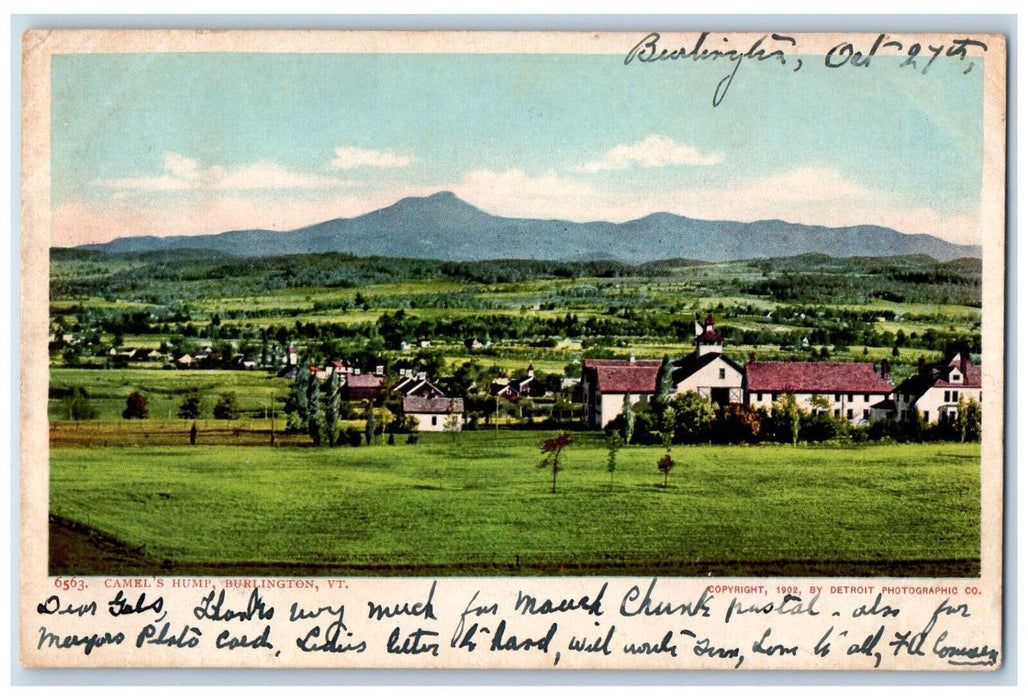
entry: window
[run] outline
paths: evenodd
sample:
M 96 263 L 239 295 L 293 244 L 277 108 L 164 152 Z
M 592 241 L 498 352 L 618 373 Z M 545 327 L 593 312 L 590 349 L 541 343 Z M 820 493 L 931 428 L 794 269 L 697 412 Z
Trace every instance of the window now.
M 867 409 L 866 408 L 863 412 L 863 417 L 865 420 L 869 418 L 870 416 L 870 411 Z
M 719 371 L 719 379 L 725 379 L 726 377 L 726 371 L 724 368 L 720 368 Z
M 840 417 L 841 413 L 842 412 L 838 409 L 835 409 L 834 411 L 834 415 L 836 418 Z
M 864 394 L 864 402 L 867 403 L 870 401 L 870 394 Z
M 853 409 L 847 409 L 847 416 L 846 414 L 847 419 L 852 419 L 853 417 Z
M 835 402 L 839 402 L 841 399 L 841 394 L 837 393 L 836 393 L 834 398 Z
M 948 390 L 944 392 L 944 402 L 949 402 L 950 400 L 950 393 Z
M 432 426 L 436 426 L 437 424 L 437 420 L 438 420 L 437 416 L 432 416 L 431 423 Z
M 854 400 L 854 395 L 852 394 L 848 394 L 847 397 L 847 402 L 852 403 Z
M 776 393 L 772 393 L 771 396 L 771 398 L 772 402 L 776 402 L 778 400 L 778 396 L 780 396 Z
M 929 415 L 929 411 L 924 411 L 923 414 L 923 418 L 926 422 L 930 420 Z
M 758 402 L 762 402 L 763 400 L 763 394 L 758 392 L 757 395 L 757 400 Z

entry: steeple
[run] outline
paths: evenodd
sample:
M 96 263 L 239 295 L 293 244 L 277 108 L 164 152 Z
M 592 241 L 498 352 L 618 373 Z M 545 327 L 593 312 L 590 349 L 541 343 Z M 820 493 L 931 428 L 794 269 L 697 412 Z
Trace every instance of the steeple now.
M 703 324 L 702 332 L 697 336 L 697 356 L 702 356 L 709 353 L 715 353 L 720 354 L 722 351 L 723 337 L 716 332 L 713 316 L 709 314 Z

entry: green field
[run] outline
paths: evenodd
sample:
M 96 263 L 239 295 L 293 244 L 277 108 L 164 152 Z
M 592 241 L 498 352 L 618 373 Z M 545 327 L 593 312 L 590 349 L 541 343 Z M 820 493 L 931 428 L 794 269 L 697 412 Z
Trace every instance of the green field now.
M 639 573 L 670 575 L 978 575 L 980 551 L 980 445 L 945 444 L 826 447 L 674 447 L 675 465 L 666 490 L 656 467 L 660 448 L 635 447 L 620 451 L 612 487 L 601 437 L 576 432 L 553 496 L 549 471 L 537 468 L 540 441 L 551 434 L 528 431 L 477 432 L 458 435 L 422 435 L 419 444 L 334 449 L 202 446 L 51 450 L 51 573 L 446 575 L 601 575 Z

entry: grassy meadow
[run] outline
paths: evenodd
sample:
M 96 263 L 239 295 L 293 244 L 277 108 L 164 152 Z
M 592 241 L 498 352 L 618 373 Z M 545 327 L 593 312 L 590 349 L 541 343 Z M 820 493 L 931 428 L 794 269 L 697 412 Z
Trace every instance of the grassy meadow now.
M 574 425 L 556 495 L 540 462 L 543 416 L 582 415 L 573 385 L 586 358 L 681 358 L 695 349 L 695 321 L 713 313 L 729 359 L 888 361 L 896 384 L 916 371 L 920 357 L 937 360 L 952 346 L 981 353 L 981 265 L 976 259 L 940 263 L 923 256 L 839 259 L 816 255 L 722 263 L 671 260 L 642 264 L 508 260 L 465 262 L 320 254 L 241 259 L 208 251 L 121 254 L 53 249 L 50 280 L 50 570 L 56 573 L 228 573 L 389 575 L 648 574 L 677 575 L 976 575 L 980 556 L 980 447 L 976 444 L 849 444 L 830 446 L 676 446 L 668 488 L 656 468 L 663 449 L 635 446 L 620 451 L 612 481 L 602 436 Z M 314 449 L 307 433 L 282 434 L 289 382 L 276 376 L 293 344 L 303 365 L 345 359 L 366 371 L 382 365 L 390 385 L 404 368 L 422 370 L 468 404 L 468 427 L 498 418 L 504 428 L 440 435 L 421 433 L 419 443 Z M 488 401 L 490 383 L 501 373 L 524 372 L 530 362 L 552 388 L 523 415 L 496 415 Z M 202 396 L 196 447 L 188 443 L 193 420 L 176 417 L 190 394 Z M 124 420 L 125 399 L 135 391 L 148 398 L 148 420 Z M 213 406 L 226 391 L 236 395 L 239 420 L 214 420 Z M 212 351 L 206 369 L 175 370 L 177 358 Z M 349 406 L 338 427 L 364 429 L 363 406 Z M 160 357 L 138 361 L 120 353 L 130 349 L 159 350 Z M 241 370 L 236 357 L 252 358 L 257 369 Z
M 551 471 L 538 468 L 540 441 L 549 435 L 534 431 L 478 431 L 457 435 L 422 435 L 419 444 L 325 449 L 286 447 L 173 446 L 108 449 L 60 448 L 50 451 L 51 516 L 111 548 L 112 558 L 77 559 L 74 552 L 52 552 L 52 573 L 225 573 L 391 575 L 588 575 L 642 573 L 670 575 L 974 575 L 978 574 L 980 506 L 979 445 L 941 444 L 846 447 L 675 447 L 668 488 L 656 468 L 661 448 L 636 447 L 620 450 L 613 479 L 606 469 L 607 452 L 599 435 L 578 432 L 566 452 L 555 495 L 550 493 Z

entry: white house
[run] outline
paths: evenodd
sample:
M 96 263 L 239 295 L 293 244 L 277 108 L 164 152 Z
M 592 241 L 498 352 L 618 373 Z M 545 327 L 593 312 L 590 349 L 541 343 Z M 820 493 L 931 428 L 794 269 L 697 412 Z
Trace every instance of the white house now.
M 885 416 L 901 419 L 907 418 L 915 410 L 926 423 L 956 418 L 958 404 L 961 399 L 974 401 L 980 404 L 982 400 L 981 367 L 971 363 L 966 356 L 956 352 L 949 360 L 931 364 L 921 362 L 918 373 L 901 383 L 894 391 L 891 404 L 885 401 L 880 408 Z
M 461 431 L 463 423 L 464 407 L 462 398 L 450 398 L 442 396 L 428 398 L 417 396 L 405 396 L 402 400 L 402 411 L 405 416 L 417 418 L 418 422 L 418 429 L 422 431 L 437 432 L 447 430 Z
M 836 417 L 843 417 L 855 424 L 871 420 L 873 406 L 888 398 L 894 389 L 892 383 L 877 371 L 873 363 L 847 362 L 824 362 L 752 361 L 745 367 L 745 375 L 747 402 L 752 406 L 769 408 L 784 394 L 792 394 L 801 408 L 813 412 L 821 410 L 815 405 L 827 400 L 828 410 Z
M 661 360 L 635 360 L 634 353 L 629 360 L 606 360 L 586 359 L 583 363 L 582 385 L 585 418 L 588 424 L 602 428 L 622 413 L 626 395 L 631 404 L 651 402 L 659 389 Z M 723 404 L 744 402 L 743 368 L 722 354 L 723 338 L 715 329 L 713 318 L 708 316 L 703 325 L 697 324 L 696 351 L 672 363 L 673 394 L 681 394 L 692 391 L 714 402 Z
M 697 348 L 695 352 L 673 363 L 672 372 L 672 380 L 675 394 L 682 394 L 692 391 L 713 402 L 723 405 L 731 403 L 744 403 L 743 385 L 744 373 L 743 368 L 722 354 L 723 337 L 715 331 L 713 318 L 708 316 L 696 340 Z
M 661 360 L 635 360 L 634 355 L 628 360 L 585 359 L 583 363 L 582 385 L 583 389 L 583 408 L 587 424 L 602 428 L 622 413 L 626 395 L 632 405 L 640 402 L 649 403 L 655 396 Z

